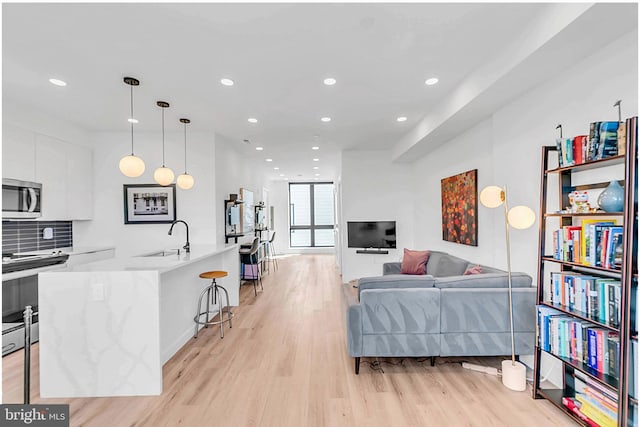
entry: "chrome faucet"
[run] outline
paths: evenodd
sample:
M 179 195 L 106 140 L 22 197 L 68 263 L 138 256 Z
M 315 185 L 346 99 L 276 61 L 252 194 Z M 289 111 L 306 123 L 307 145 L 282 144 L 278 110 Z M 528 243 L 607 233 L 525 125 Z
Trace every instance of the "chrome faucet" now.
M 181 220 L 176 220 L 171 223 L 171 226 L 168 232 L 168 235 L 172 235 L 172 231 L 175 224 L 180 222 L 184 224 L 186 228 L 187 239 L 186 243 L 183 247 L 188 254 L 190 252 L 189 233 L 189 227 L 187 223 L 185 221 Z

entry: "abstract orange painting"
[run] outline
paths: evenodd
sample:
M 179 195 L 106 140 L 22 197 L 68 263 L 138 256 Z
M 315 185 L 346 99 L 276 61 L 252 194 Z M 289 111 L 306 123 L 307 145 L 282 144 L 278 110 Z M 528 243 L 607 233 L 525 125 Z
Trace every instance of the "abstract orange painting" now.
M 477 246 L 477 204 L 478 200 L 477 191 L 477 168 L 460 174 L 445 178 L 441 180 L 442 214 L 442 224 L 443 240 L 473 246 Z

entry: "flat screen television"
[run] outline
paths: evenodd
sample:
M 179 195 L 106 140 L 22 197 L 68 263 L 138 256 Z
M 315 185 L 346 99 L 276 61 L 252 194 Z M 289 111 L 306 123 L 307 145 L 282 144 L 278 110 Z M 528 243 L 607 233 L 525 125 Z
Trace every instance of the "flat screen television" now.
M 347 222 L 347 235 L 349 248 L 396 248 L 396 221 L 370 221 L 366 222 L 360 221 L 358 222 Z

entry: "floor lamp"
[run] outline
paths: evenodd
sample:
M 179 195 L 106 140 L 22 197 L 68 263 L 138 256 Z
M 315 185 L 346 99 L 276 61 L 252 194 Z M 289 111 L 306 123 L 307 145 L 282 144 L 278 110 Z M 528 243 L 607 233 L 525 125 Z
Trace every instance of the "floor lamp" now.
M 522 391 L 526 389 L 526 369 L 525 365 L 515 360 L 515 346 L 514 329 L 513 308 L 512 285 L 510 251 L 510 243 L 509 230 L 510 226 L 517 229 L 526 229 L 532 226 L 535 221 L 535 214 L 528 206 L 520 205 L 508 210 L 507 202 L 506 187 L 502 188 L 495 186 L 488 186 L 481 191 L 480 196 L 480 201 L 485 207 L 492 208 L 496 208 L 503 204 L 504 208 L 505 230 L 507 260 L 508 282 L 509 310 L 511 343 L 511 360 L 506 360 L 502 362 L 502 383 L 508 388 L 517 391 Z

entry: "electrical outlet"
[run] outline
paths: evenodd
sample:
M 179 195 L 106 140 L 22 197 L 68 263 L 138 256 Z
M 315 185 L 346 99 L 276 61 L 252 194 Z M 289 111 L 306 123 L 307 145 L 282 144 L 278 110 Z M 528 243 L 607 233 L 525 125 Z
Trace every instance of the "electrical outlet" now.
M 92 291 L 92 300 L 95 301 L 103 301 L 104 299 L 104 285 L 101 283 L 95 283 L 91 285 Z

